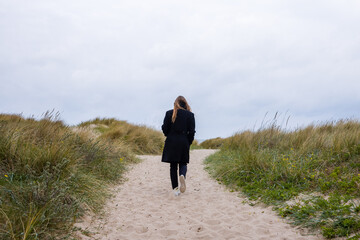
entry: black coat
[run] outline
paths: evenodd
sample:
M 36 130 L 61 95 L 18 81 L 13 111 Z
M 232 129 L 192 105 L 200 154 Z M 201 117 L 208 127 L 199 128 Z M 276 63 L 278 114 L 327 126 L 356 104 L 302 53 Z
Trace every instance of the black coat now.
M 166 137 L 164 148 L 162 156 L 162 162 L 168 162 L 185 163 L 189 163 L 189 152 L 190 146 L 194 140 L 195 128 L 195 120 L 194 115 L 192 112 L 180 109 L 179 108 L 176 119 L 174 123 L 172 123 L 172 118 L 173 110 L 167 111 L 164 120 L 162 127 L 162 131 Z

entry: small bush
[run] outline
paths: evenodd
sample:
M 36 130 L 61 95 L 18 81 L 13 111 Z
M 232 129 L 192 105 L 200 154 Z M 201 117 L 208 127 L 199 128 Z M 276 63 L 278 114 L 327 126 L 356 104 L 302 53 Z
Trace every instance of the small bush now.
M 199 144 L 197 140 L 194 140 L 190 147 L 191 150 L 198 149 L 202 149 L 202 148 Z

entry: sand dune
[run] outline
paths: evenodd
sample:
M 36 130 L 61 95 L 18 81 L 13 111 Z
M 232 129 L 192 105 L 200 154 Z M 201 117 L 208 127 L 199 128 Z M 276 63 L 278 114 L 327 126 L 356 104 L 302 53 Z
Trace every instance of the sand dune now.
M 128 181 L 114 189 L 115 197 L 109 200 L 105 208 L 106 214 L 102 218 L 96 217 L 88 217 L 76 225 L 86 231 L 78 238 L 83 239 L 119 240 L 134 239 L 236 239 L 282 239 L 297 240 L 322 239 L 321 237 L 310 235 L 302 235 L 299 230 L 287 224 L 269 208 L 253 207 L 243 203 L 243 199 L 236 194 L 230 192 L 209 177 L 208 173 L 204 171 L 202 162 L 206 157 L 214 152 L 213 150 L 193 150 L 191 154 L 186 183 L 187 191 L 178 197 L 173 196 L 169 176 L 169 165 L 160 161 L 160 156 L 141 156 L 143 162 L 134 166 L 127 174 Z

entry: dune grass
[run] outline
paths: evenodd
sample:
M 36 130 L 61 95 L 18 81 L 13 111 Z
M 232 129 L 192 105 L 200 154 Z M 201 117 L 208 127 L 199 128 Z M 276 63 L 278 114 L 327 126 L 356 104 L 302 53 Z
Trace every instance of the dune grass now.
M 194 140 L 190 146 L 190 150 L 201 149 L 202 149 L 202 148 L 199 143 L 195 138 Z
M 84 122 L 79 125 L 79 127 L 93 127 L 95 131 L 99 133 L 101 139 L 108 140 L 115 142 L 119 144 L 125 145 L 129 148 L 136 154 L 161 154 L 163 147 L 165 138 L 161 132 L 148 127 L 130 124 L 125 121 L 120 121 L 113 118 L 96 118 L 96 119 Z
M 359 238 L 360 224 L 360 123 L 354 120 L 342 120 L 314 125 L 292 131 L 285 131 L 275 124 L 257 131 L 244 131 L 224 140 L 220 151 L 206 160 L 207 168 L 216 179 L 234 190 L 241 190 L 251 201 L 260 201 L 273 206 L 281 216 L 287 217 L 295 224 L 320 230 L 325 237 L 330 238 L 342 236 L 351 236 L 355 239 Z
M 200 148 L 201 147 L 205 149 L 217 149 L 221 148 L 221 147 L 223 144 L 225 140 L 226 139 L 222 138 L 219 137 L 217 138 L 208 139 L 204 141 L 200 144 Z
M 73 224 L 87 209 L 97 212 L 108 196 L 107 187 L 109 183 L 114 183 L 119 181 L 127 163 L 138 161 L 132 151 L 113 142 L 92 138 L 85 132 L 76 133 L 53 115 L 45 114 L 44 118 L 38 121 L 33 119 L 25 119 L 18 115 L 8 115 L 0 114 L 0 239 L 9 239 L 13 240 L 24 239 L 60 239 L 68 237 Z

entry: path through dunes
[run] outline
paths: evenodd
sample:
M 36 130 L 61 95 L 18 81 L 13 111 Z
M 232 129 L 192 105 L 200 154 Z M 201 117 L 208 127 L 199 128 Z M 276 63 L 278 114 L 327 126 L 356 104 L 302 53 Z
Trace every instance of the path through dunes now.
M 106 212 L 104 218 L 86 219 L 76 225 L 90 232 L 90 236 L 82 235 L 82 239 L 120 240 L 129 239 L 221 239 L 283 239 L 296 240 L 323 239 L 315 236 L 302 236 L 299 231 L 287 224 L 269 208 L 255 207 L 242 203 L 243 199 L 225 189 L 214 180 L 210 178 L 202 163 L 205 158 L 215 150 L 195 150 L 191 152 L 186 182 L 187 186 L 186 192 L 177 197 L 172 195 L 169 173 L 169 164 L 161 163 L 161 156 L 141 156 L 143 162 L 134 166 L 127 174 L 128 180 L 122 185 L 117 186 L 115 190 L 115 197 L 109 200 L 105 208 Z

